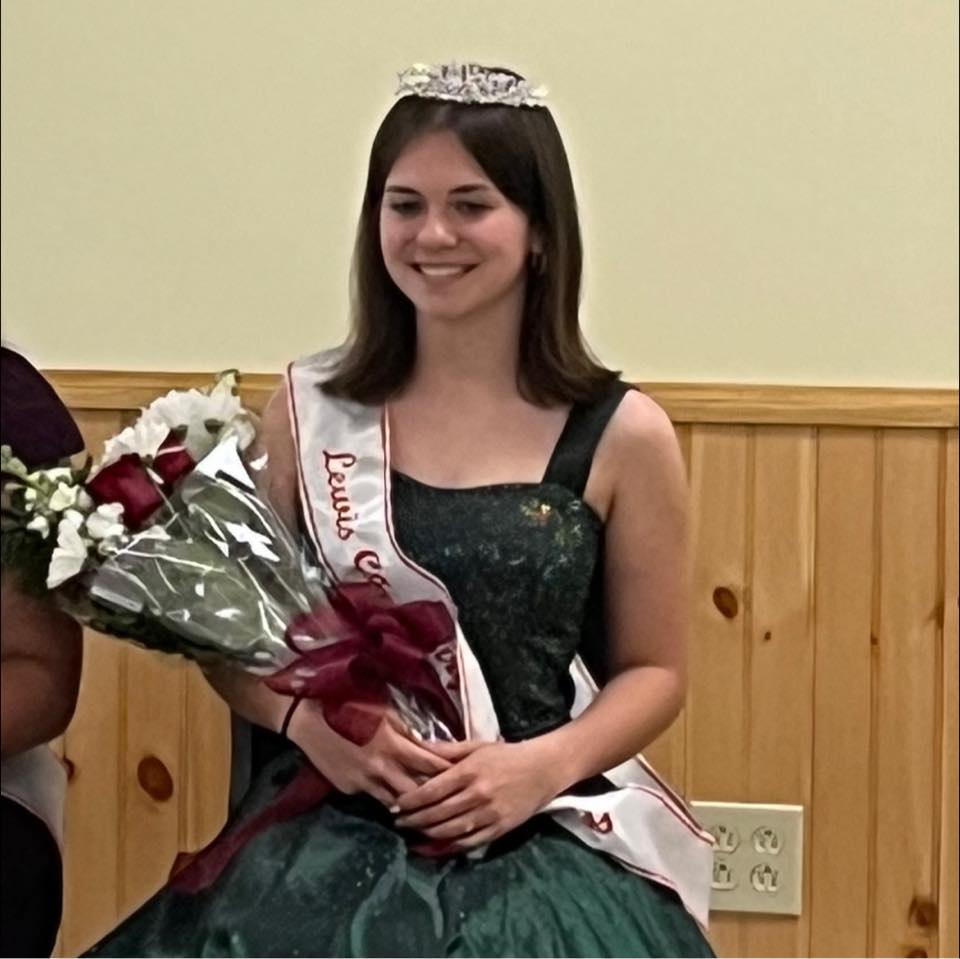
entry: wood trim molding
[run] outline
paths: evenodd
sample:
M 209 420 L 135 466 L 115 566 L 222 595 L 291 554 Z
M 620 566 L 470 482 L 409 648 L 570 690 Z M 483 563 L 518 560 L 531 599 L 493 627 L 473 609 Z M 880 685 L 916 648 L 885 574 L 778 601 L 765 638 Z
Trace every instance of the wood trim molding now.
M 637 384 L 662 405 L 675 423 L 815 425 L 861 427 L 916 428 L 954 428 L 958 427 L 958 389 L 853 387 L 821 387 L 688 383 L 641 383 Z M 74 409 L 137 409 L 168 390 L 202 386 L 211 382 L 212 374 L 145 371 L 48 370 L 43 372 L 67 405 Z M 260 407 L 277 387 L 279 374 L 244 374 L 240 383 L 246 401 Z
M 858 387 L 813 387 L 782 385 L 764 385 L 651 383 L 639 385 L 666 409 L 674 422 L 705 423 L 807 425 L 870 427 L 953 428 L 958 427 L 958 393 L 956 389 Z
M 216 374 L 200 372 L 182 372 L 75 370 L 51 370 L 41 371 L 68 407 L 77 410 L 129 410 L 146 406 L 154 399 L 170 390 L 209 386 L 213 381 Z M 241 378 L 241 392 L 245 400 L 256 406 L 262 406 L 279 384 L 280 374 L 243 374 Z

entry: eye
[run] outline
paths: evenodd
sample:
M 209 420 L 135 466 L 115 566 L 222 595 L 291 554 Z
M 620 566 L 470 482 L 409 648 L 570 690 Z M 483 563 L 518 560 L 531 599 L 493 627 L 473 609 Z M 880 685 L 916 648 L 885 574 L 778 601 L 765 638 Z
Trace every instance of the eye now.
M 412 216 L 418 213 L 420 209 L 420 203 L 415 200 L 398 200 L 398 201 L 389 201 L 388 206 L 391 211 L 401 216 Z
M 491 208 L 489 205 L 473 201 L 457 201 L 454 205 L 455 209 L 460 213 L 467 216 L 478 216 Z

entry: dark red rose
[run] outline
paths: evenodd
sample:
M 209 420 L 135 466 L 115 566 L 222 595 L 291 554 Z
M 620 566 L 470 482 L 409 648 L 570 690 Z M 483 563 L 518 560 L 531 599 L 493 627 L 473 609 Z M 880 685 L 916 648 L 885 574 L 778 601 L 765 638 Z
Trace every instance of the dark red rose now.
M 177 437 L 172 432 L 159 448 L 152 464 L 152 469 L 163 480 L 163 489 L 169 495 L 173 490 L 177 482 L 194 468 L 196 464 L 194 460 Z
M 86 490 L 97 504 L 119 502 L 124 506 L 123 522 L 132 532 L 142 528 L 163 503 L 163 498 L 155 483 L 150 477 L 137 454 L 130 453 L 122 456 L 114 463 L 98 472 L 86 485 Z

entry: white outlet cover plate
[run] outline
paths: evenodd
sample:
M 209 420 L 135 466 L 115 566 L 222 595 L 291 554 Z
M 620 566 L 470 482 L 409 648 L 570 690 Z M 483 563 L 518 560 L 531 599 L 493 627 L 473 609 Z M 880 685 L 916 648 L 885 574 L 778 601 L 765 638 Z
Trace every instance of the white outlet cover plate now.
M 800 915 L 802 906 L 803 857 L 803 806 L 795 805 L 693 801 L 691 805 L 700 825 L 713 835 L 717 843 L 714 849 L 714 882 L 711 895 L 711 910 L 793 915 Z

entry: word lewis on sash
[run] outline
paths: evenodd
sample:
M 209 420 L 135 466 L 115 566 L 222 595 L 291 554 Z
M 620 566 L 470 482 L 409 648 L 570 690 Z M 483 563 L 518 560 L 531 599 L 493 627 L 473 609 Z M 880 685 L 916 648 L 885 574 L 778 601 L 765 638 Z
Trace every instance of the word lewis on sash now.
M 346 543 L 358 534 L 355 524 L 359 517 L 352 503 L 348 488 L 349 472 L 357 463 L 356 455 L 348 452 L 333 452 L 323 449 L 324 469 L 326 474 L 328 493 L 331 509 L 331 515 L 337 538 Z M 388 590 L 389 582 L 382 572 L 382 560 L 375 550 L 368 548 L 360 548 L 353 557 L 353 565 L 368 582 L 382 590 Z

